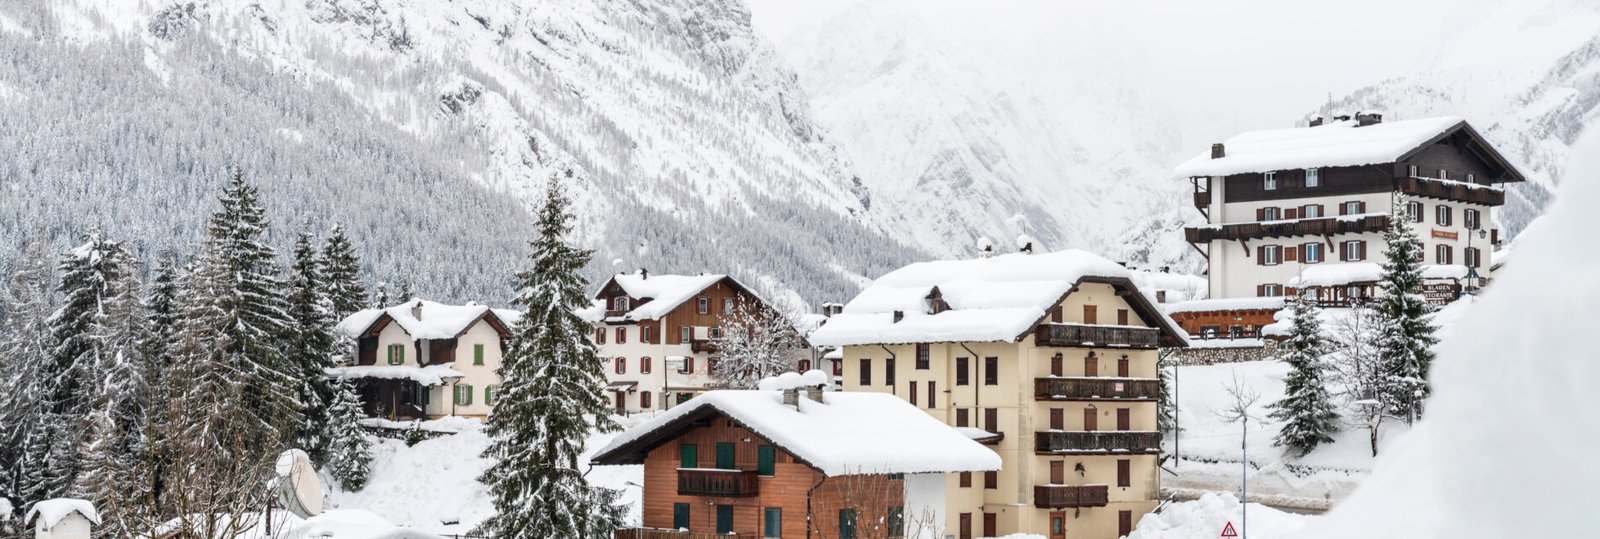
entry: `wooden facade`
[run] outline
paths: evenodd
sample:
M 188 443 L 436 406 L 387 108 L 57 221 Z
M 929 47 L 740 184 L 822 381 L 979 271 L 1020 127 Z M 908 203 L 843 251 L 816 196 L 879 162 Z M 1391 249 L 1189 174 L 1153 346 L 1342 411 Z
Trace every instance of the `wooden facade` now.
M 1193 338 L 1207 339 L 1214 338 L 1254 338 L 1259 336 L 1259 328 L 1274 323 L 1275 309 L 1239 309 L 1231 310 L 1184 312 L 1170 313 L 1171 318 L 1175 321 Z

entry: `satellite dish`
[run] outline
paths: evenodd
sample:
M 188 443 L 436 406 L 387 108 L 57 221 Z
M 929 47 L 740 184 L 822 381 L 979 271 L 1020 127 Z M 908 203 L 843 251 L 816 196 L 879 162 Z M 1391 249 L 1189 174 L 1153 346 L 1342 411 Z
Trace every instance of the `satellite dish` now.
M 275 469 L 278 476 L 274 486 L 275 496 L 279 505 L 302 519 L 306 519 L 320 514 L 323 510 L 324 491 L 308 455 L 299 449 L 291 449 L 280 454 Z

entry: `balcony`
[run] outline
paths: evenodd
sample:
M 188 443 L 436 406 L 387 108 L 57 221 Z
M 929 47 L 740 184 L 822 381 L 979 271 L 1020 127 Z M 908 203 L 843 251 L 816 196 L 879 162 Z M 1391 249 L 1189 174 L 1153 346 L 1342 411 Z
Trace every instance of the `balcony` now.
M 1149 431 L 1110 431 L 1076 432 L 1051 431 L 1035 433 L 1036 453 L 1049 454 L 1155 454 L 1160 452 L 1161 433 Z
M 759 494 L 759 482 L 757 472 L 753 470 L 696 469 L 678 468 L 678 495 L 729 497 L 751 497 Z
M 1196 244 L 1214 241 L 1228 241 L 1283 237 L 1308 236 L 1329 236 L 1339 234 L 1372 233 L 1384 231 L 1388 225 L 1388 215 L 1370 215 L 1361 218 L 1332 217 L 1292 220 L 1238 223 L 1185 228 L 1186 241 Z
M 1158 346 L 1159 329 L 1151 328 L 1046 323 L 1039 325 L 1035 332 L 1035 342 L 1036 346 L 1061 347 L 1120 347 L 1154 349 Z
M 1108 485 L 1085 485 L 1081 486 L 1061 485 L 1035 485 L 1034 490 L 1034 504 L 1036 508 L 1050 509 L 1090 507 L 1100 507 L 1108 504 Z
M 617 529 L 614 534 L 614 539 L 755 539 L 759 536 L 753 534 L 720 534 L 712 532 L 698 531 L 682 531 L 674 529 L 642 528 Z
M 1044 377 L 1035 379 L 1035 400 L 1075 401 L 1120 400 L 1154 401 L 1159 397 L 1160 381 L 1152 379 L 1102 378 L 1078 377 Z
M 720 346 L 715 341 L 707 340 L 691 340 L 691 350 L 695 353 L 714 353 L 720 351 Z
M 1198 191 L 1193 193 L 1193 200 L 1195 208 L 1205 209 L 1209 207 L 1212 201 L 1212 197 L 1210 191 Z
M 1398 188 L 1404 194 L 1480 205 L 1499 206 L 1505 204 L 1505 192 L 1500 188 L 1470 184 L 1466 182 L 1415 177 L 1398 179 Z

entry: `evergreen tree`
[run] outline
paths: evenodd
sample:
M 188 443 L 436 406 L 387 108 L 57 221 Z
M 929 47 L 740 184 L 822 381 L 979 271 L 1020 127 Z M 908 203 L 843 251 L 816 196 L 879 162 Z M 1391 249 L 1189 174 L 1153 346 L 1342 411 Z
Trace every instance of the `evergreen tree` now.
M 1293 324 L 1289 338 L 1280 345 L 1281 357 L 1292 369 L 1285 381 L 1285 396 L 1272 405 L 1271 417 L 1283 421 L 1284 425 L 1276 437 L 1274 444 L 1286 448 L 1296 455 L 1303 456 L 1316 448 L 1320 443 L 1332 443 L 1332 434 L 1338 431 L 1339 416 L 1333 407 L 1332 397 L 1326 388 L 1324 356 L 1330 352 L 1330 346 L 1322 331 L 1318 318 L 1319 310 L 1303 291 L 1293 303 L 1294 313 Z
M 82 476 L 74 488 L 75 492 L 92 500 L 106 512 L 103 525 L 120 536 L 134 536 L 150 508 L 149 499 L 151 484 L 147 463 L 148 442 L 145 437 L 149 394 L 145 381 L 149 363 L 143 354 L 149 337 L 137 261 L 125 244 L 108 242 L 108 250 L 96 255 L 106 259 L 114 277 L 106 281 L 106 291 L 90 333 L 99 359 L 93 382 Z
M 182 274 L 176 258 L 169 253 L 162 255 L 145 299 L 145 311 L 148 318 L 148 327 L 143 353 L 145 358 L 144 381 L 148 398 L 145 414 L 146 459 L 149 503 L 153 507 L 163 507 L 164 482 L 165 472 L 170 463 L 167 457 L 169 453 L 166 443 L 161 434 L 173 419 L 169 417 L 170 407 L 159 404 L 174 402 L 173 384 L 165 377 L 173 367 L 173 353 L 179 330 L 182 305 L 178 298 Z
M 499 373 L 503 381 L 495 412 L 489 418 L 487 431 L 492 441 L 483 456 L 496 462 L 479 479 L 487 484 L 497 512 L 480 526 L 481 533 L 500 539 L 528 537 L 571 539 L 609 537 L 622 521 L 624 507 L 617 503 L 619 492 L 588 484 L 577 462 L 590 431 L 607 432 L 618 430 L 601 392 L 606 381 L 594 346 L 589 339 L 589 327 L 574 311 L 590 305 L 581 272 L 593 254 L 565 243 L 573 221 L 558 180 L 550 180 L 546 200 L 537 217 L 537 235 L 532 242 L 531 268 L 517 275 L 518 294 L 513 303 L 526 310 L 513 335 Z
M 1420 416 L 1423 402 L 1430 392 L 1427 376 L 1433 357 L 1432 347 L 1437 343 L 1433 327 L 1427 319 L 1434 309 L 1422 296 L 1422 244 L 1401 212 L 1396 211 L 1384 236 L 1387 247 L 1380 280 L 1380 298 L 1376 307 L 1379 317 L 1380 335 L 1378 339 L 1381 378 L 1379 384 L 1378 399 L 1388 413 L 1411 421 Z M 1397 209 L 1405 207 L 1397 196 L 1393 205 Z
M 371 459 L 371 437 L 361 428 L 360 421 L 363 415 L 355 389 L 346 379 L 334 379 L 333 384 L 333 399 L 328 412 L 329 426 L 326 430 L 329 443 L 326 449 L 327 457 L 324 466 L 346 491 L 352 491 L 362 489 L 367 481 Z
M 27 237 L 20 257 L 15 261 L 5 289 L 5 315 L 0 324 L 0 368 L 8 375 L 0 377 L 0 423 L 6 426 L 0 429 L 0 496 L 12 500 L 14 509 L 21 510 L 29 502 L 38 500 L 36 482 L 26 480 L 32 471 L 28 465 L 39 460 L 25 450 L 42 426 L 42 373 L 51 349 L 48 322 L 52 301 L 52 292 L 48 238 L 39 230 Z
M 326 293 L 333 304 L 333 319 L 337 321 L 357 311 L 367 308 L 367 291 L 360 278 L 360 260 L 342 225 L 335 225 L 332 230 L 322 249 L 322 255 Z
M 1169 349 L 1162 349 L 1158 356 L 1158 376 L 1159 380 L 1157 418 L 1158 430 L 1176 435 L 1175 429 L 1177 425 L 1174 411 L 1175 407 L 1171 394 L 1172 381 L 1169 372 L 1169 363 L 1173 355 Z M 1170 367 L 1176 368 L 1175 364 Z
M 376 286 L 371 308 L 380 309 L 384 309 L 392 306 L 393 300 L 388 291 L 388 286 L 386 282 L 378 282 Z
M 399 297 L 400 301 L 409 301 L 416 298 L 410 279 L 406 279 L 401 281 L 399 292 Z
M 336 366 L 335 359 L 338 355 L 338 341 L 333 333 L 335 307 L 331 298 L 326 295 L 329 288 L 324 276 L 324 260 L 313 246 L 309 233 L 301 232 L 295 244 L 289 286 L 294 341 L 290 353 L 300 384 L 299 396 L 303 418 L 297 444 L 316 462 L 331 470 L 346 488 L 358 489 L 366 479 L 368 440 L 359 427 L 360 412 L 353 407 L 353 388 L 327 375 L 327 369 Z

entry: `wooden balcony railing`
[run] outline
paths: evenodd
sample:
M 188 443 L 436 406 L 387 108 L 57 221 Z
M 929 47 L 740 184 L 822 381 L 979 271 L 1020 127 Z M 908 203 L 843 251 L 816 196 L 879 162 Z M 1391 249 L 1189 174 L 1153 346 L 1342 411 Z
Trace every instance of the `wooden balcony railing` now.
M 756 539 L 759 535 L 740 533 L 720 534 L 712 532 L 700 531 L 683 531 L 672 529 L 644 528 L 617 529 L 614 534 L 614 539 Z
M 1142 379 L 1073 377 L 1043 377 L 1035 379 L 1035 400 L 1058 400 L 1073 401 L 1096 400 L 1155 400 L 1159 397 L 1160 382 L 1154 379 L 1146 380 Z
M 607 318 L 616 318 L 624 316 L 628 312 L 627 310 L 607 309 L 604 316 Z
M 749 497 L 759 495 L 759 482 L 757 472 L 753 470 L 684 469 L 678 469 L 678 495 L 737 497 Z
M 1358 218 L 1332 217 L 1266 222 L 1249 222 L 1186 228 L 1185 235 L 1188 243 L 1208 243 L 1212 241 L 1229 241 L 1281 237 L 1310 236 L 1326 236 L 1338 234 L 1381 232 L 1388 227 L 1388 215 L 1370 215 Z
M 1499 206 L 1505 204 L 1505 194 L 1503 190 L 1487 186 L 1474 187 L 1463 182 L 1446 181 L 1430 178 L 1409 177 L 1398 180 L 1399 191 L 1407 195 L 1441 199 L 1458 202 L 1495 206 Z
M 1209 207 L 1212 201 L 1211 191 L 1198 191 L 1193 193 L 1193 201 L 1196 208 L 1204 209 Z
M 1084 346 L 1107 347 L 1156 348 L 1158 344 L 1159 330 L 1152 328 L 1045 323 L 1039 325 L 1035 332 L 1035 345 L 1040 346 L 1065 347 L 1080 347 Z
M 1085 485 L 1081 486 L 1063 485 L 1035 485 L 1034 490 L 1034 507 L 1050 509 L 1089 507 L 1099 507 L 1107 505 L 1109 497 L 1107 485 Z
M 720 351 L 720 347 L 716 342 L 709 340 L 691 340 L 691 350 L 696 353 L 712 353 Z
M 1110 431 L 1076 432 L 1049 431 L 1036 433 L 1036 452 L 1058 454 L 1152 454 L 1160 452 L 1161 433 L 1148 431 Z

